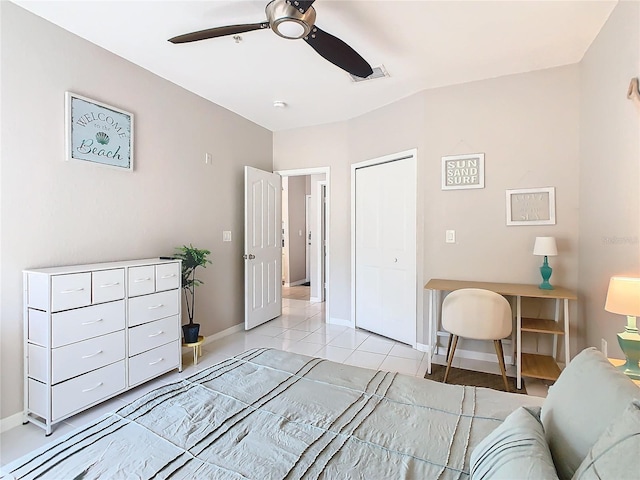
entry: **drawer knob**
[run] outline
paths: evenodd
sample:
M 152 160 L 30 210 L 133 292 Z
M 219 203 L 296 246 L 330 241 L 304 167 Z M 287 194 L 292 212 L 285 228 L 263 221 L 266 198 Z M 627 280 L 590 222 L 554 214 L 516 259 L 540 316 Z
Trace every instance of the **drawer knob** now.
M 152 338 L 163 334 L 165 332 L 161 330 L 161 331 L 158 332 L 154 334 L 150 334 L 149 333 L 148 338 Z
M 160 304 L 153 306 L 149 306 L 148 308 L 149 310 L 153 309 L 157 309 L 162 307 L 165 305 L 161 304 Z
M 168 275 L 164 275 L 160 278 L 162 279 L 165 279 L 172 278 L 176 277 L 176 274 L 172 274 Z
M 84 393 L 92 391 L 98 388 L 103 385 L 103 382 L 99 382 L 98 384 L 93 387 L 92 387 L 85 389 L 82 390 L 82 393 Z
M 115 283 L 104 284 L 99 286 L 99 288 L 107 288 L 116 286 L 120 284 L 119 282 L 113 282 Z
M 92 354 L 86 355 L 81 357 L 82 359 L 86 359 L 89 358 L 94 357 L 102 353 L 104 351 L 100 350 Z
M 163 361 L 165 359 L 161 357 L 161 358 L 153 362 L 151 362 L 150 361 L 149 366 L 157 364 Z
M 145 277 L 147 278 L 142 278 L 136 279 L 135 278 L 134 283 L 138 283 L 148 281 L 152 280 L 151 279 L 150 277 Z

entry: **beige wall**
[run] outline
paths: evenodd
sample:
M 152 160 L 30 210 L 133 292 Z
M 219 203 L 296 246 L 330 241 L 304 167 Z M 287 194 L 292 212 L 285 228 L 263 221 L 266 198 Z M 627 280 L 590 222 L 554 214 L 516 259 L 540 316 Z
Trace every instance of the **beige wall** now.
M 558 239 L 560 255 L 552 259 L 555 283 L 573 288 L 577 286 L 578 224 L 579 69 L 576 65 L 425 91 L 353 120 L 320 127 L 274 133 L 274 168 L 285 169 L 330 165 L 331 169 L 331 233 L 330 276 L 331 288 L 330 309 L 332 318 L 350 319 L 350 164 L 412 148 L 418 148 L 418 194 L 424 238 L 419 240 L 422 276 L 420 284 L 432 277 L 529 283 L 538 283 L 540 258 L 531 255 L 536 235 L 555 235 Z M 557 224 L 552 226 L 505 226 L 505 189 L 556 186 Z M 485 152 L 485 189 L 444 191 L 440 187 L 442 155 Z M 445 229 L 456 229 L 457 241 L 454 245 L 444 243 Z M 426 314 L 421 312 L 420 318 L 426 321 Z M 419 328 L 419 342 L 424 342 Z M 526 307 L 537 309 L 536 304 Z
M 206 283 L 197 291 L 196 318 L 207 336 L 238 324 L 243 318 L 243 164 L 270 170 L 272 165 L 272 133 L 49 23 L 8 2 L 1 2 L 2 115 L 1 176 L 1 280 L 2 284 L 1 321 L 1 393 L 0 418 L 8 417 L 22 410 L 22 305 L 21 272 L 24 268 L 151 257 L 173 253 L 174 247 L 186 243 L 211 250 L 213 264 L 198 275 Z M 120 107 L 135 114 L 135 170 L 131 174 L 95 165 L 64 161 L 64 92 L 68 90 Z M 232 230 L 233 242 L 222 243 L 222 230 Z M 213 154 L 214 166 L 205 165 L 204 152 Z
M 630 79 L 640 75 L 640 2 L 623 1 L 618 4 L 585 56 L 581 64 L 580 223 L 579 287 L 583 310 L 580 327 L 581 338 L 586 345 L 600 347 L 602 337 L 608 342 L 609 356 L 623 358 L 617 342 L 616 333 L 623 331 L 625 320 L 622 316 L 605 312 L 604 306 L 609 279 L 612 275 L 640 275 L 640 105 L 625 98 Z

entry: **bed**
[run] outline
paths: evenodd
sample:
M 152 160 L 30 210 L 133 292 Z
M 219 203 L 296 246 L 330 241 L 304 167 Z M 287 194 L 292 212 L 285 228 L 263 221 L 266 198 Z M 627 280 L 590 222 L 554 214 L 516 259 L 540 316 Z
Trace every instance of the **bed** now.
M 389 372 L 365 369 L 272 349 L 254 349 L 226 360 L 189 377 L 150 392 L 117 411 L 107 415 L 4 467 L 0 479 L 45 478 L 50 479 L 133 478 L 183 479 L 206 478 L 235 479 L 359 478 L 368 479 L 466 479 L 474 468 L 477 478 L 490 478 L 502 464 L 514 468 L 512 448 L 500 448 L 505 436 L 512 443 L 522 429 L 515 413 L 542 429 L 539 406 L 543 399 L 480 388 L 449 385 Z M 530 470 L 534 475 L 554 466 L 549 454 L 542 465 Z M 532 439 L 516 440 L 529 449 Z M 544 432 L 536 439 L 546 445 Z M 528 464 L 533 455 L 524 453 Z M 518 458 L 525 452 L 515 448 Z

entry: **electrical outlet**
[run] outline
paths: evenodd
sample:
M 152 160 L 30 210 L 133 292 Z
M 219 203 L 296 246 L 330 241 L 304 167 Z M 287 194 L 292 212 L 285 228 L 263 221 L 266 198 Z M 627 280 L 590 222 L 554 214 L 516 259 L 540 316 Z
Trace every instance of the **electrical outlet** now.
M 608 347 L 607 342 L 603 337 L 601 340 L 601 351 L 606 358 L 608 355 Z
M 223 242 L 231 242 L 232 240 L 232 235 L 231 231 L 223 231 Z

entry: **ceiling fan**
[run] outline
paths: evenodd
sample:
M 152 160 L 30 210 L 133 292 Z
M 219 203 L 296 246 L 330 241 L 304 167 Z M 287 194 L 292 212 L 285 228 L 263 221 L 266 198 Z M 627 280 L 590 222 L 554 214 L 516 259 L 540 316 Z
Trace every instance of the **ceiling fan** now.
M 316 13 L 312 5 L 315 0 L 272 0 L 265 8 L 267 21 L 250 24 L 245 24 L 217 27 L 181 35 L 168 39 L 175 44 L 184 43 L 225 36 L 238 34 L 255 30 L 270 29 L 283 38 L 292 39 L 298 39 L 302 38 L 321 56 L 338 67 L 357 77 L 365 78 L 373 73 L 371 66 L 354 49 L 338 38 L 322 30 L 315 25 Z

